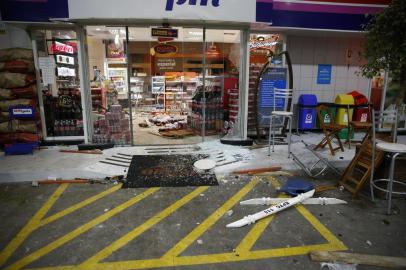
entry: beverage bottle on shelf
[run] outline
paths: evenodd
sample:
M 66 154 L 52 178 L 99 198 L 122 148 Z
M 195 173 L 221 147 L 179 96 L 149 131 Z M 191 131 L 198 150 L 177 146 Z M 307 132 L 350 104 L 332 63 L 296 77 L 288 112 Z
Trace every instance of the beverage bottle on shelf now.
M 70 121 L 69 119 L 65 121 L 65 136 L 71 136 L 71 119 Z
M 64 120 L 59 120 L 59 124 L 58 128 L 59 132 L 58 130 L 58 136 L 62 136 L 66 135 L 64 133 Z
M 53 132 L 53 136 L 59 136 L 59 122 L 60 121 L 56 120 L 54 122 Z
M 78 106 L 76 109 L 75 115 L 75 119 L 82 119 L 82 115 L 80 107 Z
M 63 136 L 68 136 L 69 134 L 68 135 L 69 130 L 68 121 L 66 118 L 64 121 L 63 119 Z
M 75 126 L 73 118 L 71 121 L 70 119 L 70 126 L 69 124 L 70 134 L 71 136 L 75 136 L 76 135 L 75 132 Z
M 76 111 L 74 107 L 73 106 L 70 110 L 70 118 L 72 119 L 76 119 Z

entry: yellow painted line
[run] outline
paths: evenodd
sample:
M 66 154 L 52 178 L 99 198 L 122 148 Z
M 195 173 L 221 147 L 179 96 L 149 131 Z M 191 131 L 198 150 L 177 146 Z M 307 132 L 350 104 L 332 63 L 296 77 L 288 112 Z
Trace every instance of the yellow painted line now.
M 186 236 L 166 253 L 162 258 L 171 258 L 179 255 L 199 237 L 212 226 L 231 208 L 237 203 L 250 191 L 251 191 L 254 186 L 259 182 L 256 178 L 247 184 L 227 201 L 191 232 Z
M 272 220 L 273 220 L 274 216 L 270 216 L 270 217 L 264 219 L 258 222 L 253 226 L 249 232 L 240 243 L 236 248 L 236 253 L 241 254 L 247 252 L 249 252 L 254 245 L 265 230 L 269 225 Z
M 39 225 L 41 220 L 58 199 L 68 186 L 67 184 L 63 184 L 58 187 L 47 201 L 43 205 L 37 212 L 29 221 L 19 232 L 13 240 L 1 251 L 0 256 L 0 266 L 4 264 L 8 259 L 33 231 L 37 229 Z
M 209 188 L 207 187 L 199 187 L 182 198 L 169 206 L 165 209 L 152 217 L 145 222 L 117 240 L 110 245 L 106 247 L 90 258 L 80 265 L 80 269 L 97 269 L 96 264 L 100 261 L 107 257 L 117 250 L 126 245 L 126 244 L 134 239 L 173 213 L 178 209 L 190 201 L 203 192 Z
M 20 269 L 38 259 L 54 250 L 89 230 L 95 226 L 105 221 L 124 210 L 159 190 L 159 188 L 150 188 L 137 196 L 116 207 L 81 226 L 52 242 L 19 260 L 5 269 Z
M 106 252 L 106 256 L 102 256 L 88 264 L 83 264 L 79 266 L 72 265 L 40 268 L 36 268 L 36 270 L 57 270 L 90 269 L 105 270 L 146 269 L 166 267 L 199 265 L 245 261 L 267 259 L 280 257 L 304 255 L 312 251 L 332 251 L 345 250 L 348 248 L 340 241 L 302 205 L 296 206 L 296 208 L 304 217 L 329 243 L 294 247 L 249 251 L 268 225 L 272 218 L 266 219 L 259 223 L 252 229 L 238 246 L 235 253 L 224 253 L 203 255 L 178 257 L 184 250 L 202 234 L 210 228 L 231 206 L 227 208 L 225 205 L 238 194 L 242 192 L 241 190 L 236 194 L 221 207 L 217 210 L 208 218 L 204 222 L 204 226 L 200 225 L 191 232 L 161 258 L 142 260 L 134 260 L 114 262 L 97 263 L 133 239 L 124 239 L 127 235 L 121 238 L 122 240 L 118 245 Z M 147 228 L 142 229 L 136 228 L 132 237 L 135 237 L 144 232 Z M 253 186 L 243 188 L 248 193 L 255 185 L 258 181 L 257 177 L 252 183 L 248 184 Z M 269 177 L 269 179 L 274 186 L 279 186 L 279 182 L 274 177 Z M 243 197 L 243 194 L 233 205 Z M 156 218 L 161 218 L 159 213 Z M 222 215 L 214 215 L 217 213 Z M 218 212 L 219 209 L 223 210 Z
M 255 251 L 251 251 L 243 253 L 225 253 L 202 255 L 154 259 L 140 260 L 127 261 L 113 262 L 99 263 L 88 269 L 107 270 L 114 270 L 121 269 L 119 270 L 132 269 L 144 269 L 159 268 L 184 266 L 201 265 L 226 263 L 255 260 L 267 259 L 281 257 L 305 255 L 312 251 L 333 251 L 337 250 L 334 245 L 328 244 L 320 244 L 318 245 L 312 245 L 296 247 L 270 249 Z M 63 267 L 34 269 L 37 270 L 64 270 L 79 269 L 65 266 Z
M 241 242 L 239 244 L 236 248 L 236 253 L 241 254 L 239 253 L 244 253 L 249 252 L 254 245 L 273 219 L 274 219 L 274 215 L 257 222 L 251 229 Z M 280 184 L 278 180 L 271 176 L 268 177 L 268 179 L 271 183 L 274 188 L 280 188 Z M 278 196 L 281 197 L 285 197 L 282 195 Z
M 298 205 L 296 208 L 312 226 L 331 244 L 334 245 L 337 250 L 347 250 L 348 248 L 332 233 L 316 218 L 302 205 Z
M 44 219 L 40 222 L 39 226 L 43 226 L 48 224 L 65 216 L 75 211 L 92 203 L 116 191 L 120 189 L 122 185 L 123 184 L 119 184 L 104 191 L 87 199 L 69 207 Z

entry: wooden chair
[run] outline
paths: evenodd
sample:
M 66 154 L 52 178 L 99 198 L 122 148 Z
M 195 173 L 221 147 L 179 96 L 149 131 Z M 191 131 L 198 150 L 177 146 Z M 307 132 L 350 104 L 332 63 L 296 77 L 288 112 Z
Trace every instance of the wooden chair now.
M 328 145 L 331 153 L 334 157 L 336 151 L 340 150 L 344 151 L 343 145 L 340 139 L 338 133 L 343 129 L 347 127 L 343 125 L 336 125 L 335 122 L 329 111 L 327 106 L 323 105 L 319 105 L 317 108 L 317 115 L 320 123 L 320 127 L 322 128 L 324 134 L 324 138 L 320 142 L 313 150 L 317 150 L 323 148 Z M 334 148 L 333 149 L 332 142 L 334 138 L 337 140 L 338 147 Z
M 372 113 L 372 106 L 371 104 L 367 104 L 366 106 L 368 110 L 367 116 L 368 114 L 367 120 L 363 122 L 359 121 L 350 121 L 349 124 L 349 129 L 351 133 L 360 132 L 365 132 L 365 136 L 363 138 L 360 143 L 362 144 L 368 136 L 370 133 L 372 129 L 372 125 L 371 120 L 373 116 Z M 352 134 L 349 134 L 348 139 L 349 147 L 351 147 L 352 139 L 351 141 Z

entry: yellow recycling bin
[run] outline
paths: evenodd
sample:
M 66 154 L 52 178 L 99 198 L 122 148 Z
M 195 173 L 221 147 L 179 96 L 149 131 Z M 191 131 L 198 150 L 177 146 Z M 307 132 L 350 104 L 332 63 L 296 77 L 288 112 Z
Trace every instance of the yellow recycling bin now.
M 341 125 L 348 125 L 348 122 L 352 120 L 353 112 L 353 108 L 349 108 L 349 110 L 347 105 L 354 105 L 354 99 L 352 95 L 341 94 L 336 96 L 335 102 L 338 106 L 339 105 L 337 110 L 336 117 L 336 124 Z

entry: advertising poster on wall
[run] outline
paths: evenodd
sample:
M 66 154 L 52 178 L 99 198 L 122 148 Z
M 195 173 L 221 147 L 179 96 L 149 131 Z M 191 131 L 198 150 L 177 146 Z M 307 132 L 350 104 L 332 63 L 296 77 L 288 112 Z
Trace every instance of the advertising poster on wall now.
M 287 85 L 287 68 L 269 68 L 261 78 L 259 87 L 258 114 L 259 127 L 269 127 L 269 117 L 272 111 L 276 109 L 280 110 L 285 107 L 285 99 L 279 98 L 274 99 L 274 89 L 277 88 L 281 89 L 285 89 Z M 275 108 L 273 107 L 275 103 Z
M 317 84 L 331 84 L 332 70 L 332 65 L 326 64 L 320 64 L 318 65 L 317 80 Z
M 126 54 L 125 53 L 125 49 L 124 45 L 123 40 L 117 39 L 119 40 L 110 40 L 106 41 L 106 58 L 113 59 L 124 59 Z

